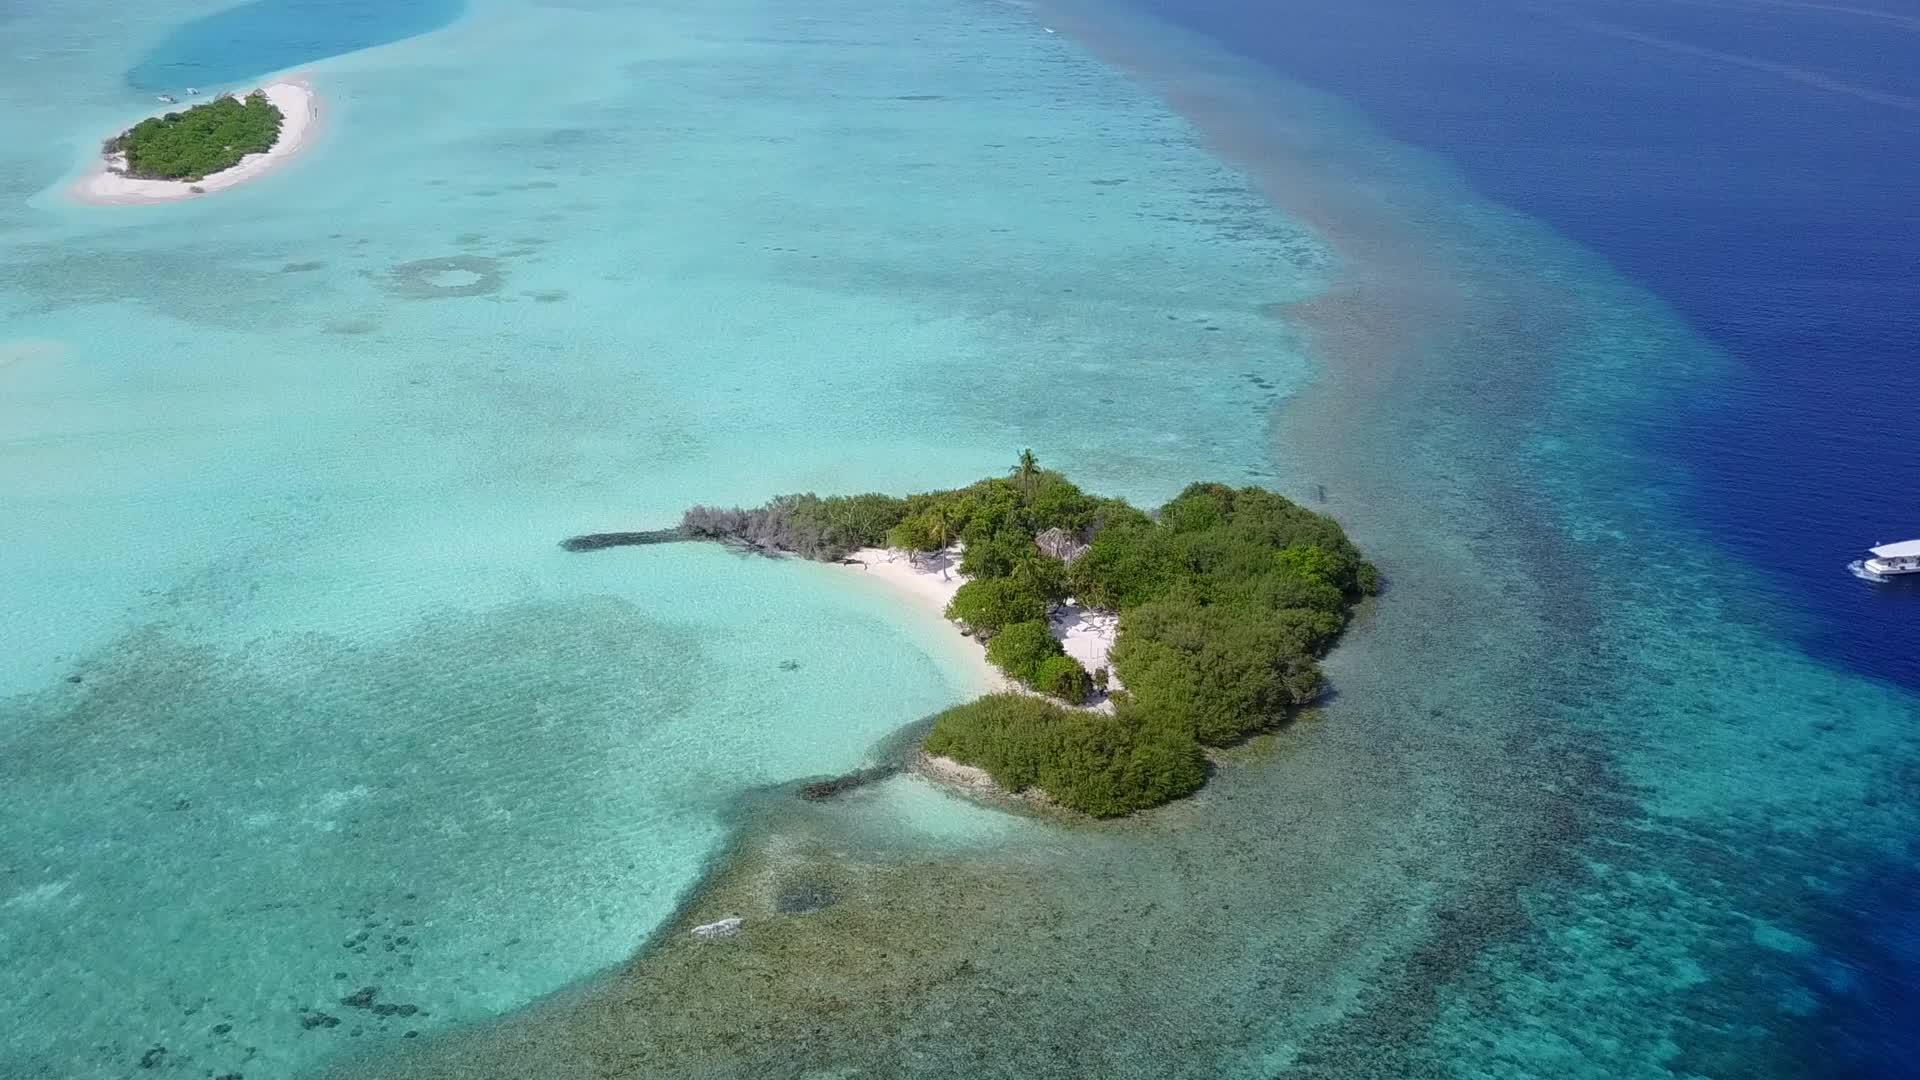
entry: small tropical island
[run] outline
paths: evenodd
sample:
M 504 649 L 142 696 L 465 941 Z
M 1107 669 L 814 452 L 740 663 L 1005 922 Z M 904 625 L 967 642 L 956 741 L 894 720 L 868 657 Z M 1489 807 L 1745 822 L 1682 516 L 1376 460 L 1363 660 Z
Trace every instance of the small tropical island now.
M 189 108 L 148 118 L 104 142 L 101 162 L 75 189 L 76 198 L 100 204 L 166 201 L 206 194 L 256 177 L 292 156 L 300 147 L 315 117 L 313 94 L 304 83 L 284 80 L 242 95 L 225 94 Z
M 237 164 L 248 154 L 267 152 L 278 138 L 284 115 L 260 90 L 242 99 L 228 94 L 182 111 L 149 118 L 104 144 L 108 156 L 119 155 L 124 161 L 124 174 L 135 178 L 197 181 Z
M 1051 804 L 1098 817 L 1119 816 L 1179 799 L 1204 785 L 1208 752 L 1274 728 L 1321 695 L 1326 685 L 1317 662 L 1337 640 L 1357 603 L 1378 590 L 1378 576 L 1335 521 L 1265 489 L 1196 482 L 1151 514 L 1118 499 L 1091 496 L 1025 452 L 1010 473 L 954 490 L 911 495 L 783 496 L 754 509 L 692 507 L 675 530 L 575 537 L 568 550 L 680 540 L 713 540 L 764 553 L 891 570 L 898 584 L 944 602 L 943 614 L 980 643 L 1007 686 L 935 716 L 922 745 L 933 775 L 952 782 L 985 782 L 1009 795 L 1038 794 Z

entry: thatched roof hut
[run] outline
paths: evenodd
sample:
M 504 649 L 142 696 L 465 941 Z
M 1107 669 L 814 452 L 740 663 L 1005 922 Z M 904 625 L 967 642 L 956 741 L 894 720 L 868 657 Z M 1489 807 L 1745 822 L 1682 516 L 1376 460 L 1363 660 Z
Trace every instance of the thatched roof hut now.
M 1076 536 L 1056 527 L 1044 531 L 1036 536 L 1036 545 L 1044 555 L 1070 563 L 1087 550 L 1087 545 L 1080 542 Z

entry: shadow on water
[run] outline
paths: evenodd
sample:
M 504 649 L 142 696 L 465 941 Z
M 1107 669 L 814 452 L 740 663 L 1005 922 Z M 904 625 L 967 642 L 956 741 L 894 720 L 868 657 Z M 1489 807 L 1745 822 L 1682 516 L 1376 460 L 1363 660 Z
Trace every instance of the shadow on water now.
M 150 92 L 177 92 L 186 87 L 218 88 L 339 55 L 418 36 L 450 24 L 464 12 L 465 0 L 256 0 L 182 24 L 127 73 L 127 82 L 133 89 Z

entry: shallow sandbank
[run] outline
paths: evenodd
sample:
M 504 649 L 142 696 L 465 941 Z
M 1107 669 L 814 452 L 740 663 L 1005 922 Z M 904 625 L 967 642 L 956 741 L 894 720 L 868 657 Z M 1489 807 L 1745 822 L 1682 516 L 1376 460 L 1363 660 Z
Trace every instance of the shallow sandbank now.
M 235 165 L 197 181 L 142 179 L 124 175 L 125 161 L 122 155 L 103 156 L 69 191 L 72 199 L 95 205 L 122 205 L 160 203 L 192 198 L 230 188 L 267 173 L 294 158 L 311 140 L 318 128 L 319 102 L 310 85 L 302 79 L 279 80 L 259 88 L 283 114 L 281 129 L 273 146 L 265 152 L 248 155 Z

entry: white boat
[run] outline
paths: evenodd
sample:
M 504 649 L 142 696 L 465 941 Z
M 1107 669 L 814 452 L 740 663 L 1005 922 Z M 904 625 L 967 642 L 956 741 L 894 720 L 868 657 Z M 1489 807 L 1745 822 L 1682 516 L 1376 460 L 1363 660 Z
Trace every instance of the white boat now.
M 1875 580 L 1883 580 L 1892 576 L 1908 574 L 1920 574 L 1920 539 L 1916 539 L 1877 546 L 1869 549 L 1870 558 L 1856 562 L 1850 566 L 1860 576 Z

